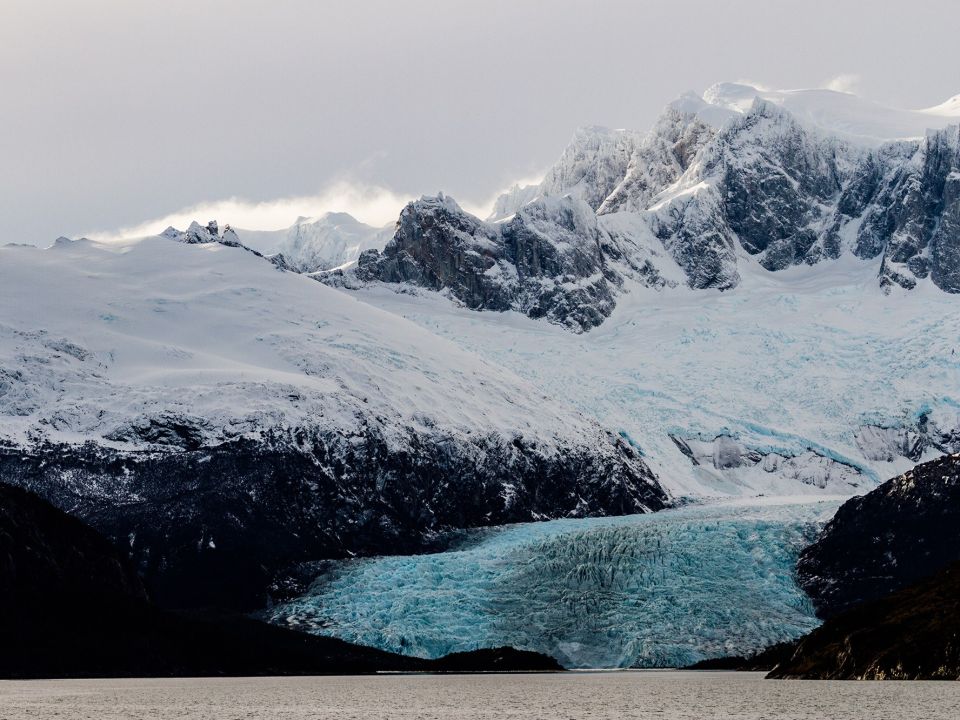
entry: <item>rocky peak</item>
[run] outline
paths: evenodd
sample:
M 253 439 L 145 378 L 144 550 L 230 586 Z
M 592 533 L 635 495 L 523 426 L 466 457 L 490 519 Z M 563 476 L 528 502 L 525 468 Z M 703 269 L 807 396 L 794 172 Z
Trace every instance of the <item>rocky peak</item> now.
M 863 258 L 883 257 L 879 285 L 912 288 L 925 277 L 947 292 L 960 292 L 960 130 L 955 126 L 930 132 L 924 140 L 881 141 L 882 137 L 899 137 L 927 115 L 875 107 L 852 96 L 826 91 L 762 91 L 745 84 L 719 84 L 700 97 L 688 93 L 667 107 L 648 134 L 594 127 L 581 128 L 539 185 L 514 188 L 499 198 L 491 217 L 501 221 L 495 227 L 469 215 L 443 195 L 422 199 L 404 209 L 395 238 L 382 254 L 365 254 L 357 277 L 409 283 L 447 292 L 474 309 L 517 309 L 533 317 L 547 317 L 581 329 L 600 323 L 611 311 L 624 276 L 637 279 L 647 286 L 664 287 L 683 277 L 690 288 L 727 290 L 738 286 L 746 256 L 769 271 L 835 259 L 847 251 Z M 570 302 L 591 305 L 576 313 Z M 942 113 L 929 116 L 933 123 L 943 123 Z M 534 292 L 534 277 L 544 289 Z
M 520 208 L 508 222 L 489 224 L 463 211 L 453 199 L 442 194 L 410 203 L 401 213 L 395 235 L 381 253 L 371 249 L 360 256 L 356 273 L 358 280 L 407 283 L 434 290 L 444 290 L 472 309 L 515 310 L 533 317 L 543 317 L 581 331 L 599 324 L 614 308 L 613 296 L 621 280 L 607 264 L 602 245 L 610 239 L 599 226 L 596 215 L 585 201 L 574 196 L 540 198 Z
M 547 173 L 541 185 L 541 194 L 556 196 L 571 194 L 580 197 L 595 211 L 625 176 L 631 156 L 642 139 L 642 134 L 625 130 L 612 130 L 600 127 L 585 127 L 578 130 L 558 161 Z
M 186 231 L 181 231 L 171 226 L 162 232 L 161 236 L 187 244 L 203 244 L 220 241 L 220 234 L 218 224 L 216 220 L 210 220 L 205 227 L 196 221 L 192 221 Z
M 230 225 L 226 225 L 222 235 L 219 240 L 220 243 L 232 247 L 241 247 L 243 246 L 237 234 Z
M 717 145 L 717 155 L 707 161 L 708 171 L 711 161 L 721 164 L 724 213 L 730 228 L 746 251 L 760 257 L 760 263 L 769 270 L 778 270 L 793 264 L 816 262 L 824 256 L 834 258 L 840 254 L 839 240 L 829 233 L 828 225 L 833 216 L 828 206 L 840 193 L 840 175 L 834 158 L 838 151 L 835 143 L 823 140 L 809 132 L 786 111 L 770 102 L 757 99 L 749 112 L 721 133 Z
M 715 134 L 714 129 L 704 122 L 693 112 L 671 105 L 662 114 L 651 131 L 632 154 L 623 178 L 606 198 L 598 209 L 599 214 L 627 211 L 640 213 L 646 210 L 655 196 L 677 181 L 691 165 L 696 154 Z
M 881 147 L 866 160 L 845 191 L 840 208 L 845 213 L 862 218 L 853 247 L 855 255 L 867 258 L 883 255 L 879 283 L 888 291 L 896 285 L 911 290 L 921 280 L 928 278 L 938 287 L 948 292 L 960 292 L 960 151 L 958 145 L 959 126 L 951 126 L 943 130 L 932 131 L 920 142 L 900 142 Z

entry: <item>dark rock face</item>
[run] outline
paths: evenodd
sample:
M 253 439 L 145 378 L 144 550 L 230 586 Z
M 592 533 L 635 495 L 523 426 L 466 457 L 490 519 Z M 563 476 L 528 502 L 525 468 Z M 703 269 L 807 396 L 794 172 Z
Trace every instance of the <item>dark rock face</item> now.
M 420 669 L 417 661 L 331 639 L 317 638 L 242 618 L 188 617 L 161 611 L 148 602 L 143 585 L 130 564 L 108 540 L 76 518 L 67 515 L 28 491 L 0 483 L 0 677 L 75 677 L 169 675 L 276 674 L 332 672 L 371 672 L 378 669 Z
M 836 159 L 843 149 L 842 143 L 821 139 L 798 124 L 789 113 L 771 103 L 757 100 L 751 110 L 704 143 L 680 183 L 694 189 L 698 183 L 707 183 L 700 191 L 681 193 L 653 213 L 654 231 L 684 271 L 692 288 L 730 289 L 740 283 L 737 259 L 737 244 L 755 257 L 767 270 L 780 270 L 792 265 L 839 257 L 841 249 L 829 208 L 840 197 L 842 174 Z
M 822 220 L 822 207 L 839 193 L 840 177 L 828 143 L 819 142 L 800 127 L 789 114 L 770 103 L 760 102 L 738 123 L 721 134 L 720 144 L 725 157 L 721 189 L 727 223 L 747 252 L 761 256 L 761 264 L 769 270 L 779 270 L 794 264 L 819 260 L 819 254 L 812 252 L 820 234 L 814 229 Z
M 865 496 L 853 498 L 842 506 L 814 544 L 802 552 L 797 566 L 799 583 L 811 597 L 820 617 L 831 617 L 861 602 L 877 599 L 916 581 L 932 575 L 951 563 L 960 560 L 960 545 L 956 542 L 960 521 L 960 455 L 950 455 L 918 466 L 908 473 L 890 480 Z
M 727 290 L 737 286 L 741 278 L 737 269 L 735 237 L 715 206 L 715 198 L 691 199 L 681 202 L 674 202 L 666 212 L 666 217 L 658 216 L 653 219 L 654 231 L 678 265 L 684 270 L 690 288 Z
M 0 678 L 329 674 L 351 674 L 381 671 L 499 671 L 562 670 L 551 658 L 507 648 L 480 650 L 431 661 L 408 657 L 268 625 L 245 617 L 175 613 L 159 609 L 147 600 L 142 584 L 127 561 L 109 541 L 77 519 L 63 513 L 30 492 L 0 483 Z
M 727 670 L 748 672 L 771 671 L 792 657 L 797 647 L 797 641 L 775 644 L 749 657 L 737 656 L 731 656 L 704 660 L 684 669 L 699 670 Z
M 942 193 L 942 211 L 939 216 L 939 223 L 931 238 L 931 278 L 936 285 L 947 292 L 960 293 L 960 137 L 958 137 L 953 147 L 952 159 L 949 160 L 950 172 L 945 176 Z M 954 128 L 955 132 L 960 135 L 960 128 Z M 949 156 L 949 149 L 942 153 Z
M 388 282 L 407 282 L 435 290 L 449 288 L 452 294 L 474 309 L 504 310 L 509 308 L 509 301 L 500 291 L 498 285 L 488 282 L 483 274 L 495 265 L 499 244 L 497 234 L 483 222 L 463 211 L 449 198 L 438 196 L 411 203 L 402 211 L 394 238 L 381 254 L 373 249 L 360 255 L 358 274 L 364 279 L 378 279 Z
M 68 594 L 94 598 L 119 596 L 137 599 L 146 599 L 146 591 L 131 565 L 121 556 L 110 542 L 77 519 L 66 515 L 35 495 L 25 490 L 0 483 L 0 615 L 5 616 L 13 608 L 24 607 L 39 599 Z
M 920 145 L 894 144 L 881 150 L 869 162 L 868 167 L 877 171 L 862 173 L 854 184 L 852 192 L 860 202 L 850 202 L 850 209 L 860 206 L 863 218 L 854 250 L 860 257 L 874 257 L 883 252 L 881 284 L 886 287 L 896 284 L 909 289 L 914 287 L 918 279 L 930 277 L 937 286 L 948 292 L 960 292 L 960 142 L 960 127 L 954 126 L 942 131 L 931 132 Z
M 759 99 L 749 111 L 701 147 L 692 175 L 681 182 L 692 188 L 699 181 L 707 182 L 707 190 L 680 195 L 655 212 L 654 230 L 686 273 L 691 287 L 725 289 L 737 285 L 735 248 L 737 242 L 768 270 L 779 270 L 797 264 L 837 258 L 842 253 L 841 230 L 856 220 L 852 252 L 863 258 L 883 257 L 879 284 L 888 289 L 893 283 L 909 289 L 926 277 L 947 293 L 960 291 L 960 127 L 930 133 L 923 142 L 892 142 L 868 152 L 804 129 L 786 110 Z
M 606 437 L 607 449 L 567 448 L 561 453 L 544 453 L 518 436 L 511 442 L 498 437 L 411 436 L 404 450 L 391 444 L 373 428 L 368 435 L 348 438 L 329 433 L 269 437 L 263 441 L 240 440 L 216 446 L 172 451 L 121 452 L 97 445 L 0 448 L 0 478 L 31 490 L 93 526 L 122 548 L 144 577 L 153 598 L 167 607 L 221 607 L 245 611 L 265 605 L 268 586 L 282 578 L 284 570 L 298 562 L 356 554 L 417 552 L 428 549 L 438 533 L 450 529 L 560 517 L 637 513 L 664 508 L 669 500 L 641 459 L 623 442 Z
M 453 653 L 432 661 L 426 661 L 431 671 L 436 672 L 556 672 L 564 669 L 554 658 L 537 652 L 516 650 L 510 647 L 480 649 L 467 652 Z
M 601 246 L 607 238 L 598 226 L 595 214 L 583 201 L 572 197 L 540 199 L 521 208 L 510 221 L 502 224 L 487 224 L 463 211 L 454 201 L 442 195 L 410 203 L 401 214 L 394 237 L 381 254 L 372 250 L 361 254 L 355 275 L 361 280 L 411 284 L 434 290 L 445 290 L 471 309 L 503 311 L 513 309 L 535 318 L 544 318 L 582 331 L 601 323 L 613 311 L 615 294 L 622 279 L 608 266 Z
M 933 577 L 881 599 L 853 606 L 801 639 L 795 651 L 775 668 L 768 677 L 777 678 L 836 679 L 960 680 L 960 565 L 955 564 Z

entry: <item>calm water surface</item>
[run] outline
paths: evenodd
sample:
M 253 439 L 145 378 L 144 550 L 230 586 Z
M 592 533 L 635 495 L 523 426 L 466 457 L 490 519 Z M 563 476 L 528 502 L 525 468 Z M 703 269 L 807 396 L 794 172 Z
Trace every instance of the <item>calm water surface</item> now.
M 960 718 L 960 683 L 764 681 L 759 673 L 639 671 L 532 675 L 399 675 L 367 677 L 22 681 L 0 681 L 0 718 L 7 720 L 54 718 L 85 720 L 195 718 L 220 720 L 329 718 L 365 720 L 375 718 L 430 720 L 444 718 L 497 720 L 518 718 L 585 719 L 656 718 L 666 720 L 767 720 L 931 720 Z

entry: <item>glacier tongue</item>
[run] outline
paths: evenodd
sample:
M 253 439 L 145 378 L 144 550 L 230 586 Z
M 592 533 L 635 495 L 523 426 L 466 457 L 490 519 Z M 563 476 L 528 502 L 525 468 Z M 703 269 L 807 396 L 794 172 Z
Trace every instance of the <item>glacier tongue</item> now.
M 430 555 L 370 558 L 327 563 L 307 594 L 268 611 L 270 621 L 411 655 L 431 657 L 474 648 L 507 645 L 549 653 L 569 667 L 589 668 L 682 666 L 709 657 L 748 653 L 800 635 L 818 625 L 810 602 L 795 583 L 793 569 L 798 554 L 840 504 L 833 498 L 819 501 L 693 506 L 649 515 L 522 524 L 474 533 L 456 550 Z

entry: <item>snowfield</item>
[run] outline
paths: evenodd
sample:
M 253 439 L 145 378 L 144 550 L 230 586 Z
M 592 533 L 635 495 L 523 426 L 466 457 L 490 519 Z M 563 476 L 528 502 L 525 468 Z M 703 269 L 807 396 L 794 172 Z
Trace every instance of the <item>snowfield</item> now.
M 320 424 L 331 430 L 353 431 L 368 416 L 381 417 L 386 428 L 418 427 L 427 434 L 435 425 L 468 433 L 491 430 L 551 444 L 558 436 L 573 437 L 593 424 L 519 377 L 410 322 L 295 273 L 282 272 L 251 252 L 215 243 L 189 245 L 158 237 L 116 244 L 64 240 L 45 250 L 20 246 L 0 247 L 0 438 L 23 444 L 40 438 L 61 443 L 122 437 L 127 426 L 156 415 L 178 415 L 195 419 L 205 445 L 240 436 L 257 436 L 266 429 Z
M 215 243 L 189 246 L 160 237 L 117 244 L 62 241 L 48 250 L 11 246 L 0 249 L 0 437 L 23 445 L 38 440 L 81 442 L 91 439 L 121 447 L 139 443 L 137 428 L 157 418 L 183 417 L 197 427 L 201 445 L 261 435 L 264 430 L 318 425 L 353 433 L 371 413 L 388 429 L 429 431 L 438 426 L 466 434 L 482 429 L 556 445 L 558 438 L 578 443 L 606 428 L 637 449 L 670 493 L 692 498 L 810 493 L 860 493 L 939 451 L 921 443 L 920 457 L 909 457 L 903 448 L 919 436 L 949 436 L 960 424 L 960 320 L 955 297 L 928 286 L 885 294 L 875 284 L 878 263 L 846 256 L 835 262 L 768 272 L 744 252 L 738 259 L 744 279 L 732 292 L 630 286 L 604 324 L 583 335 L 512 312 L 472 312 L 440 294 L 405 285 L 372 284 L 349 292 L 332 289 L 305 276 L 283 272 L 251 253 Z

